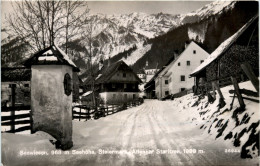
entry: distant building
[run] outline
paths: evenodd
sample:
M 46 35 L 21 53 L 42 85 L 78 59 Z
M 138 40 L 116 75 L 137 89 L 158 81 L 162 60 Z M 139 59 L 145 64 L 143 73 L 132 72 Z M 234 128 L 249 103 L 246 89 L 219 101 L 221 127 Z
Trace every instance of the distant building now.
M 144 68 L 139 70 L 137 73 L 138 77 L 141 79 L 144 84 L 150 81 L 150 80 L 155 74 L 156 73 L 160 70 L 159 69 L 153 68 L 149 68 L 148 60 L 147 62 L 146 60 L 146 64 Z
M 145 69 L 145 74 L 148 75 L 153 75 L 160 69 Z
M 142 69 L 138 71 L 137 74 L 137 75 L 142 81 L 144 84 L 146 81 L 146 74 L 144 70 Z
M 147 62 L 146 60 L 146 64 L 144 68 L 140 70 L 137 74 L 140 79 L 141 79 L 143 83 L 141 85 L 140 83 L 139 89 L 141 90 L 140 97 L 142 97 L 151 98 L 149 94 L 149 92 L 148 94 L 146 90 L 145 92 L 145 84 L 149 82 L 159 70 L 160 69 L 154 68 L 149 68 L 148 60 Z
M 259 76 L 259 47 L 258 24 L 258 16 L 256 16 L 253 18 L 241 28 L 233 35 L 227 39 L 213 52 L 211 54 L 207 59 L 193 71 L 192 71 L 190 75 L 196 78 L 195 85 L 199 86 L 198 85 L 200 79 L 204 79 L 210 86 L 212 81 L 218 81 L 220 88 L 226 81 L 225 85 L 231 84 L 231 80 L 230 76 L 237 77 L 238 81 L 242 80 L 242 81 L 246 78 L 244 74 L 240 65 L 246 62 L 253 68 L 255 75 Z
M 112 64 L 108 63 L 108 65 L 99 66 L 99 70 L 95 71 L 94 78 L 95 76 L 95 92 L 94 90 L 95 95 L 98 100 L 99 103 L 108 104 L 119 104 L 134 100 L 138 98 L 139 96 L 139 92 L 138 85 L 143 82 L 141 80 L 126 63 L 122 61 L 118 61 L 118 62 Z M 82 98 L 84 101 L 84 98 L 91 100 L 92 88 L 91 89 L 92 80 L 90 74 L 86 80 L 84 81 L 85 91 Z
M 156 78 L 158 74 L 157 73 L 145 84 L 144 85 L 144 91 L 146 98 L 151 99 L 152 99 L 156 98 L 155 89 L 155 78 Z
M 180 55 L 175 57 L 169 61 L 167 65 L 158 73 L 155 79 L 155 87 L 156 95 L 158 99 L 161 99 L 169 95 L 175 94 L 180 92 L 183 91 L 191 89 L 194 84 L 194 82 L 193 78 L 190 78 L 189 75 L 194 69 L 202 63 L 203 63 L 204 59 L 208 57 L 210 55 L 194 42 L 193 41 L 188 45 L 187 45 L 185 49 Z

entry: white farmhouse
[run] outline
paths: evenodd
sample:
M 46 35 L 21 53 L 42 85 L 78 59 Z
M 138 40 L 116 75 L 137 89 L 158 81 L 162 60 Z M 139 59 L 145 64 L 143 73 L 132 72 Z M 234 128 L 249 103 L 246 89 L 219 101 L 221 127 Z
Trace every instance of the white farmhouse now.
M 178 93 L 185 90 L 191 89 L 194 84 L 194 82 L 193 78 L 189 78 L 190 73 L 198 66 L 210 55 L 194 42 L 192 41 L 179 56 L 177 56 L 172 60 L 170 60 L 167 64 L 164 69 L 161 70 L 155 80 L 155 85 L 156 95 L 158 99 L 161 99 L 169 95 Z

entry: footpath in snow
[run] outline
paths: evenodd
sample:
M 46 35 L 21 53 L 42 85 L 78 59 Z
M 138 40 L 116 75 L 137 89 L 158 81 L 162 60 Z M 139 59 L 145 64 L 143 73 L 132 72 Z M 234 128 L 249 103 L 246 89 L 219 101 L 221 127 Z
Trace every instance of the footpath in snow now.
M 84 121 L 73 121 L 73 139 L 74 145 L 72 149 L 68 151 L 62 151 L 56 150 L 49 140 L 53 138 L 43 132 L 39 132 L 29 135 L 2 133 L 2 163 L 7 166 L 24 165 L 45 165 L 52 166 L 57 165 L 68 166 L 73 165 L 77 166 L 84 165 L 104 165 L 108 166 L 127 165 L 133 166 L 137 165 L 188 166 L 198 166 L 223 165 L 227 166 L 236 165 L 247 166 L 258 165 L 259 159 L 256 153 L 253 159 L 241 159 L 241 150 L 243 146 L 247 141 L 250 135 L 259 133 L 259 126 L 255 125 L 251 127 L 254 123 L 259 123 L 259 116 L 258 103 L 245 100 L 246 107 L 246 111 L 239 113 L 233 118 L 234 111 L 239 105 L 236 98 L 232 110 L 227 110 L 232 99 L 228 93 L 232 86 L 229 86 L 222 89 L 224 95 L 226 99 L 226 106 L 219 110 L 217 109 L 218 99 L 212 104 L 207 104 L 207 98 L 199 100 L 192 94 L 171 101 L 145 100 L 144 104 L 97 120 Z M 254 143 L 246 148 L 252 155 L 257 149 L 258 143 Z M 253 90 L 249 82 L 240 84 L 240 87 Z M 239 139 L 239 144 L 234 145 Z M 224 130 L 222 126 L 226 126 Z M 232 136 L 228 133 L 232 132 Z M 244 130 L 243 134 L 240 133 Z

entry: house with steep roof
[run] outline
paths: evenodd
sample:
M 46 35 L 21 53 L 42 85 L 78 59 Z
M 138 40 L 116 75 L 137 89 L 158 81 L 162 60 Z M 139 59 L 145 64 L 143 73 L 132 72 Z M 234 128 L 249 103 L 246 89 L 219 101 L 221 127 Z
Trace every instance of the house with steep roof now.
M 141 80 L 131 68 L 123 61 L 119 61 L 112 64 L 108 63 L 107 65 L 99 66 L 99 70 L 96 70 L 94 74 L 95 91 L 94 92 L 95 96 L 99 99 L 99 103 L 106 104 L 120 104 L 134 100 L 138 98 L 139 96 L 139 92 L 138 85 L 143 82 Z M 86 91 L 83 95 L 83 98 L 88 96 L 91 95 L 92 91 L 91 86 L 93 78 L 92 79 L 90 74 L 87 79 L 86 78 L 84 82 L 85 90 Z
M 209 55 L 209 54 L 198 45 L 194 42 L 192 41 L 191 43 L 187 45 L 184 51 L 178 56 L 173 57 L 167 64 L 164 68 L 160 70 L 155 79 L 155 88 L 156 96 L 159 100 L 169 95 L 173 95 L 180 92 L 191 89 L 194 84 L 194 82 L 193 78 L 190 78 L 189 75 L 192 71 L 204 61 Z
M 246 77 L 242 70 L 241 65 L 246 62 L 251 66 L 256 76 L 259 76 L 259 47 L 258 24 L 258 15 L 250 20 L 234 34 L 223 42 L 215 51 L 211 53 L 209 57 L 200 65 L 197 66 L 196 69 L 191 72 L 190 76 L 195 77 L 195 85 L 199 87 L 199 80 L 203 80 L 210 85 L 211 82 L 217 81 L 220 87 L 231 84 L 231 80 L 230 76 L 235 77 L 238 81 L 242 81 L 246 79 Z

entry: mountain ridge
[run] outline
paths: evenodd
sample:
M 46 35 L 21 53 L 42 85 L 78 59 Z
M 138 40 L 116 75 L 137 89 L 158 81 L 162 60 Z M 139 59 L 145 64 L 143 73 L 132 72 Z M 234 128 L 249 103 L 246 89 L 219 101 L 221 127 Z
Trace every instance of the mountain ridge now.
M 173 56 L 174 52 L 181 53 L 184 48 L 185 42 L 193 40 L 202 46 L 207 52 L 211 52 L 226 38 L 232 35 L 252 14 L 251 13 L 258 9 L 255 2 L 249 2 L 229 1 L 225 2 L 219 1 L 215 1 L 195 11 L 185 14 L 179 14 L 175 15 L 164 13 L 149 14 L 136 12 L 128 14 L 110 15 L 101 14 L 89 15 L 89 19 L 92 18 L 95 20 L 92 48 L 94 57 L 93 62 L 98 63 L 100 59 L 106 59 L 121 56 L 121 59 L 115 58 L 115 59 L 128 61 L 135 71 L 142 68 L 147 60 L 149 61 L 149 67 L 151 68 L 155 67 L 157 62 L 159 63 L 158 67 L 161 67 Z M 87 69 L 88 63 L 87 64 L 89 45 L 83 36 L 76 36 L 70 39 L 69 44 L 69 55 L 83 71 Z M 4 48 L 6 52 L 14 52 L 10 46 L 7 47 L 8 39 L 2 39 L 2 48 Z M 143 55 L 131 51 L 126 56 L 122 54 L 120 56 L 116 56 L 124 52 L 126 53 L 137 45 L 136 49 L 142 51 Z M 20 54 L 18 50 L 13 56 L 22 56 L 22 59 L 27 56 Z M 231 26 L 224 24 L 231 24 L 229 23 L 235 24 Z M 247 10 L 252 6 L 252 11 Z M 246 12 L 250 13 L 246 16 L 245 16 Z M 27 54 L 26 51 L 21 53 Z M 238 13 L 238 17 L 234 15 Z M 223 34 L 219 32 L 223 30 Z M 244 18 L 239 18 L 240 15 Z M 224 16 L 231 18 L 225 18 Z M 146 46 L 148 43 L 149 47 Z

